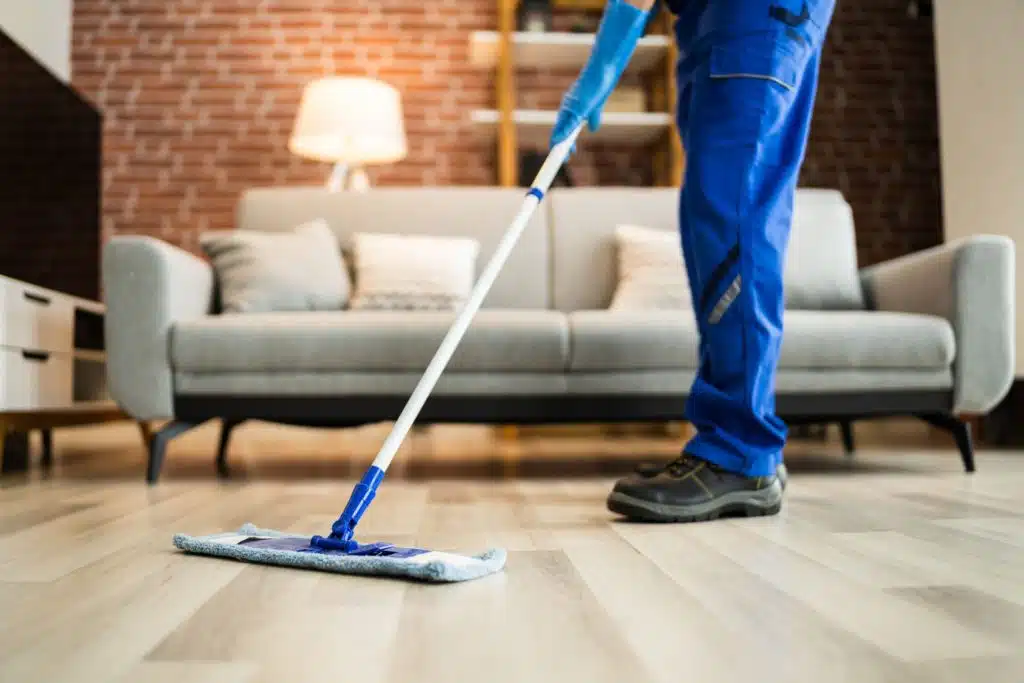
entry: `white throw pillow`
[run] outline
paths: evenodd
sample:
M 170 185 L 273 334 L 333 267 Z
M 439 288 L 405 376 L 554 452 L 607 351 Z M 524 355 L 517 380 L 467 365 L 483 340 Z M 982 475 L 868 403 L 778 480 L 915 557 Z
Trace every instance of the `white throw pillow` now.
M 219 283 L 222 310 L 226 312 L 243 313 L 342 309 L 346 304 L 351 288 L 350 278 L 336 237 L 324 220 L 318 219 L 284 232 L 224 231 L 203 233 L 200 238 L 201 247 L 211 260 Z
M 357 233 L 353 236 L 352 261 L 356 284 L 350 307 L 355 310 L 458 310 L 468 298 L 475 280 L 476 264 L 480 249 L 479 243 L 474 239 L 439 236 L 402 235 L 383 233 Z
M 617 286 L 609 309 L 620 310 L 663 309 L 692 310 L 692 301 L 678 232 L 651 228 L 643 226 L 625 224 L 617 227 L 615 235 L 618 271 Z

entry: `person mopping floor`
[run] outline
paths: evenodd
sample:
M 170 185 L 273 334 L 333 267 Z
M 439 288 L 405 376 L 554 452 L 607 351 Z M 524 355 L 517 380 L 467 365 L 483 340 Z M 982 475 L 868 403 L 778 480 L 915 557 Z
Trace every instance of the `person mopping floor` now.
M 674 33 L 681 57 L 676 69 L 679 96 L 676 121 L 686 153 L 686 171 L 679 202 L 679 230 L 699 336 L 699 368 L 684 411 L 697 433 L 672 463 L 619 480 L 608 498 L 609 510 L 646 521 L 683 522 L 713 519 L 726 514 L 771 515 L 780 511 L 785 482 L 782 455 L 788 429 L 775 413 L 774 383 L 783 329 L 783 274 L 796 186 L 805 151 L 817 86 L 821 49 L 834 9 L 834 0 L 664 0 L 674 16 Z M 588 62 L 564 97 L 549 141 L 556 146 L 584 121 L 591 130 L 599 128 L 602 106 L 623 73 L 647 24 L 655 0 L 608 0 Z
M 651 521 L 696 521 L 734 512 L 749 515 L 777 514 L 781 507 L 784 483 L 781 468 L 787 429 L 774 412 L 774 380 L 782 333 L 783 299 L 782 275 L 796 185 L 809 130 L 821 47 L 835 0 L 817 0 L 794 7 L 791 0 L 665 0 L 677 17 L 675 27 L 682 58 L 676 69 L 680 95 L 677 120 L 688 160 L 680 204 L 681 241 L 700 337 L 698 372 L 686 408 L 686 416 L 698 430 L 679 458 L 653 472 L 640 473 L 617 482 L 607 502 L 611 511 Z M 528 221 L 572 148 L 584 124 L 596 131 L 603 105 L 619 79 L 645 29 L 654 0 L 608 0 L 588 63 L 563 100 L 551 137 L 551 150 L 513 220 L 381 448 L 326 537 L 287 534 L 248 525 L 237 531 L 198 537 L 177 533 L 173 543 L 186 552 L 251 562 L 342 573 L 402 577 L 442 583 L 480 578 L 504 569 L 507 554 L 500 548 L 472 556 L 356 541 L 355 527 L 375 496 L 388 467 Z

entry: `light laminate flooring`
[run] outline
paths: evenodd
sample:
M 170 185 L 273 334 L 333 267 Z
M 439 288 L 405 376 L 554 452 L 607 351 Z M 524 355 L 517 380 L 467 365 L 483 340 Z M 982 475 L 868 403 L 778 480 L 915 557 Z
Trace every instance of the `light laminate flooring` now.
M 888 449 L 872 443 L 850 461 L 832 444 L 794 447 L 786 506 L 777 517 L 668 526 L 621 523 L 603 508 L 614 470 L 626 470 L 640 454 L 663 458 L 679 446 L 670 438 L 533 437 L 504 442 L 477 430 L 425 431 L 409 441 L 403 467 L 387 481 L 359 528 L 360 537 L 466 552 L 498 545 L 510 551 L 505 572 L 471 583 L 437 586 L 264 567 L 180 554 L 170 543 L 174 532 L 206 533 L 236 528 L 245 522 L 306 534 L 327 532 L 387 429 L 308 433 L 297 430 L 240 431 L 235 458 L 240 479 L 220 483 L 212 477 L 212 431 L 172 444 L 164 480 L 152 489 L 141 482 L 141 449 L 129 427 L 57 434 L 57 464 L 51 474 L 0 479 L 0 681 L 31 683 L 84 681 L 218 683 L 338 680 L 359 683 L 546 681 L 600 683 L 763 681 L 773 683 L 1021 683 L 1024 668 L 1024 453 L 980 451 L 976 475 L 964 475 L 948 442 Z M 569 477 L 558 471 L 590 454 L 601 470 Z

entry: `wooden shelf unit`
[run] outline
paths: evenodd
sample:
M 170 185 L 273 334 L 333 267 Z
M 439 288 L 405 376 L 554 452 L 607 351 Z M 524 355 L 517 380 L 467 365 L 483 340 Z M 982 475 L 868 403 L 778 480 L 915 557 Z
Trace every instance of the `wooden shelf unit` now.
M 474 31 L 470 38 L 470 59 L 473 66 L 495 70 L 495 108 L 472 110 L 470 117 L 473 124 L 497 143 L 498 185 L 510 187 L 519 186 L 518 174 L 520 145 L 544 146 L 558 112 L 516 108 L 516 71 L 520 68 L 578 69 L 583 67 L 590 53 L 594 39 L 593 33 L 539 32 L 520 32 L 516 30 L 516 16 L 519 0 L 498 0 L 498 31 Z M 664 13 L 655 19 L 651 32 L 642 38 L 627 69 L 627 73 L 639 75 L 646 91 L 648 112 L 621 112 L 604 110 L 600 129 L 595 133 L 584 132 L 583 145 L 587 139 L 617 143 L 654 144 L 657 148 L 652 160 L 655 184 L 661 186 L 680 186 L 683 173 L 683 151 L 674 122 L 676 91 L 674 70 L 677 55 L 668 14 Z

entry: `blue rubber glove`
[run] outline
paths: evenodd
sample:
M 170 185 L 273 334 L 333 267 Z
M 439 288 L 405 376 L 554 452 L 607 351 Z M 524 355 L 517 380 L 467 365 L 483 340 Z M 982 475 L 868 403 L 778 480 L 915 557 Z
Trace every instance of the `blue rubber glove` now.
M 568 137 L 586 119 L 590 131 L 596 131 L 600 125 L 601 111 L 608 97 L 614 89 L 633 54 L 645 28 L 650 12 L 634 6 L 623 0 L 608 0 L 589 58 L 577 79 L 563 97 L 550 140 L 550 145 L 554 146 Z

